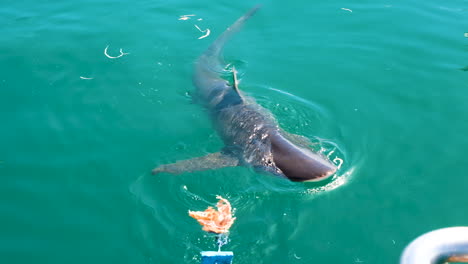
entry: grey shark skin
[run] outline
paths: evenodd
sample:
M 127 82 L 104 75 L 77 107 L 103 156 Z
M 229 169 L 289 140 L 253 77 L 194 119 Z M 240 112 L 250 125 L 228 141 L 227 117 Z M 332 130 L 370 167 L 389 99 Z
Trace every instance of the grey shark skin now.
M 255 103 L 253 99 L 242 94 L 238 89 L 235 69 L 233 83 L 231 84 L 220 77 L 226 65 L 221 59 L 222 49 L 230 37 L 239 30 L 246 20 L 252 16 L 260 7 L 256 6 L 241 17 L 219 37 L 196 61 L 194 69 L 193 82 L 196 87 L 196 97 L 208 111 L 213 120 L 214 124 L 226 147 L 221 152 L 209 154 L 205 156 L 181 161 L 171 164 L 162 165 L 152 170 L 153 174 L 164 172 L 175 174 L 234 166 L 249 166 L 259 171 L 273 174 L 295 181 L 316 181 L 324 179 L 335 173 L 337 168 L 328 160 L 320 155 L 313 152 L 288 140 L 285 132 L 280 129 L 272 115 L 265 109 Z

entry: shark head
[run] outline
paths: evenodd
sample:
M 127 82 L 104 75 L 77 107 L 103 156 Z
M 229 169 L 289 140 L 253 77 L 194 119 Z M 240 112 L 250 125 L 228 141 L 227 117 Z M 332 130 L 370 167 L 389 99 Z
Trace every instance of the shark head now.
M 337 169 L 337 167 L 329 161 L 323 157 L 306 149 L 297 146 L 278 133 L 270 136 L 271 144 L 271 149 L 274 163 L 282 172 L 286 177 L 292 181 L 297 181 L 301 182 L 306 181 L 319 181 L 327 178 L 335 173 Z

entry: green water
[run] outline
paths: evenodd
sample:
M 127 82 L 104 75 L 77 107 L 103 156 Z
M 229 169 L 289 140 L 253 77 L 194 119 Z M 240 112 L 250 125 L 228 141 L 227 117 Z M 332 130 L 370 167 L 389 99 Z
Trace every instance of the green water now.
M 242 77 L 240 88 L 273 113 L 285 130 L 314 139 L 321 138 L 337 148 L 334 154 L 343 159 L 343 167 L 333 181 L 321 185 L 288 182 L 241 167 L 179 175 L 150 175 L 150 170 L 158 165 L 217 151 L 223 146 L 206 113 L 190 98 L 192 63 L 218 34 L 254 4 L 249 1 L 187 1 L 20 1 L 4 0 L 0 8 L 0 118 L 2 123 L 0 136 L 0 263 L 199 263 L 199 251 L 215 249 L 214 238 L 204 233 L 196 222 L 187 215 L 188 210 L 201 210 L 215 203 L 217 194 L 227 197 L 236 209 L 236 221 L 231 230 L 230 243 L 222 249 L 235 251 L 235 263 L 396 263 L 405 245 L 420 234 L 438 228 L 468 224 L 468 177 L 466 162 L 468 119 L 468 37 L 468 4 L 467 0 L 439 1 L 392 0 L 382 1 L 264 1 L 262 9 L 229 44 L 225 51 L 226 61 L 238 64 Z M 103 51 L 109 44 L 108 55 L 117 56 L 121 48 L 129 54 L 116 59 L 107 58 Z M 194 25 L 212 30 L 210 35 L 204 39 Z M 196 14 L 188 20 L 178 20 L 180 15 Z

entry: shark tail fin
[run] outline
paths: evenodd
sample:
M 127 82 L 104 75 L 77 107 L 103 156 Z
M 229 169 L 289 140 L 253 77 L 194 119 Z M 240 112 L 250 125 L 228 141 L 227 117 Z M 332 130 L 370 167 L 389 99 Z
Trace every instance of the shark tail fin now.
M 218 58 L 220 55 L 226 42 L 236 33 L 239 31 L 245 22 L 247 20 L 252 16 L 259 10 L 261 6 L 257 5 L 251 9 L 241 17 L 238 19 L 219 36 L 211 45 L 205 52 L 204 55 L 210 57 L 214 57 Z

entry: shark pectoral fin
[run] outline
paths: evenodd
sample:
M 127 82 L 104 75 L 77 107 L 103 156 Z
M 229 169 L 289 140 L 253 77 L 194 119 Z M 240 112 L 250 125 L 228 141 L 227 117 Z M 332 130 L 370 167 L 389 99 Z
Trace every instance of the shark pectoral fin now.
M 225 167 L 233 167 L 239 165 L 239 160 L 231 155 L 219 152 L 211 153 L 207 155 L 186 160 L 178 161 L 175 163 L 162 165 L 152 170 L 152 175 L 164 172 L 174 174 L 179 174 L 187 172 L 202 171 L 204 170 L 217 169 Z

